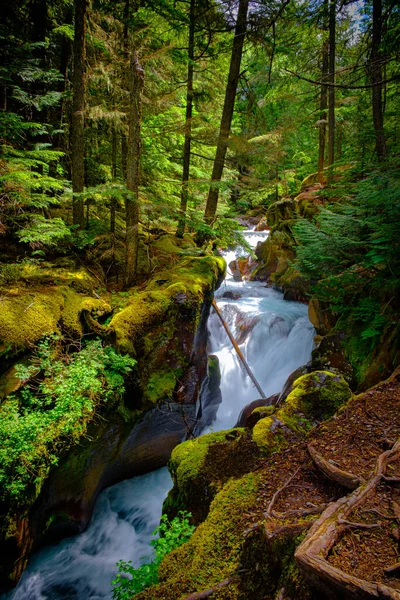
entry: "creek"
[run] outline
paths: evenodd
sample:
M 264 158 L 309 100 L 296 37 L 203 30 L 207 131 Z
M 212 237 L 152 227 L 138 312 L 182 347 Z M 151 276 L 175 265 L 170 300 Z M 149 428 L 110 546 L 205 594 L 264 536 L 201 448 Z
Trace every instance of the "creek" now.
M 98 498 L 90 524 L 84 533 L 43 549 L 32 557 L 24 574 L 15 590 L 2 597 L 2 600 L 102 600 L 111 598 L 111 581 L 116 573 L 116 562 L 121 559 L 130 560 L 137 566 L 152 554 L 149 545 L 151 534 L 159 522 L 163 502 L 172 484 L 167 467 L 120 483 L 105 490 Z M 249 364 L 267 397 L 280 391 L 290 372 L 309 361 L 313 344 L 314 329 L 307 318 L 307 305 L 283 300 L 283 294 L 268 287 L 262 282 L 235 281 L 229 269 L 226 278 L 216 295 L 218 305 Z M 242 408 L 249 402 L 258 398 L 259 394 L 239 363 L 237 356 L 216 314 L 212 311 L 209 320 L 209 352 L 217 356 L 220 364 L 222 400 L 215 420 L 205 432 L 231 428 L 235 423 Z M 266 233 L 249 230 L 242 233 L 251 247 L 266 238 Z M 241 248 L 224 253 L 228 264 L 244 252 Z

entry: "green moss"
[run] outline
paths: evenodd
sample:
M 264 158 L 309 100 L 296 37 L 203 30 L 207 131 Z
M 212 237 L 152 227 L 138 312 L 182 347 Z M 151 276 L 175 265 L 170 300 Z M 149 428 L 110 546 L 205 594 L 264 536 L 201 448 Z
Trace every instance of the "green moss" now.
M 0 343 L 8 346 L 13 350 L 20 350 L 36 342 L 46 335 L 57 331 L 57 324 L 60 318 L 63 301 L 62 294 L 57 290 L 50 289 L 46 292 L 38 292 L 24 293 L 20 295 L 15 295 L 10 298 L 4 297 L 0 299 Z
M 135 341 L 138 336 L 163 319 L 163 326 L 168 328 L 168 324 L 171 319 L 176 323 L 176 310 L 181 305 L 194 305 L 199 311 L 194 320 L 198 320 L 205 293 L 212 291 L 218 279 L 224 274 L 225 262 L 221 257 L 208 256 L 204 257 L 188 257 L 184 262 L 172 269 L 159 272 L 148 284 L 145 291 L 135 295 L 126 307 L 113 317 L 109 325 L 109 329 L 115 336 L 117 346 L 120 352 L 135 354 Z
M 269 454 L 288 446 L 293 434 L 305 436 L 315 423 L 326 419 L 331 416 L 351 397 L 352 393 L 346 381 L 338 375 L 325 371 L 316 371 L 309 374 L 303 375 L 294 382 L 292 391 L 288 396 L 283 406 L 279 408 L 269 407 L 272 414 L 258 420 L 254 426 L 252 434 L 254 441 L 263 452 Z M 254 410 L 252 414 L 258 410 L 261 416 L 266 409 L 262 407 Z
M 113 331 L 115 335 L 117 347 L 121 353 L 134 353 L 134 342 L 137 335 L 142 333 L 150 328 L 154 322 L 163 316 L 170 305 L 170 298 L 163 292 L 142 292 L 135 295 L 129 305 L 124 309 L 113 317 L 109 325 L 109 330 Z
M 145 397 L 152 403 L 157 403 L 159 400 L 171 397 L 176 385 L 178 379 L 183 370 L 179 369 L 174 371 L 171 370 L 153 373 L 148 380 L 147 387 L 145 391 Z
M 265 454 L 270 454 L 288 446 L 290 435 L 290 430 L 282 420 L 278 418 L 279 412 L 275 415 L 266 417 L 258 421 L 254 427 L 252 434 L 253 440 L 262 451 Z
M 174 485 L 163 506 L 163 511 L 172 519 L 179 510 L 187 510 L 191 512 L 194 523 L 200 523 L 206 518 L 212 500 L 230 478 L 238 478 L 254 469 L 260 456 L 260 452 L 252 440 L 250 432 L 247 428 L 234 428 L 234 429 L 205 435 L 183 443 L 174 449 L 169 465 L 170 471 L 174 481 Z
M 234 574 L 239 564 L 240 555 L 244 541 L 242 530 L 240 526 L 244 512 L 252 507 L 256 500 L 260 478 L 260 474 L 250 473 L 237 480 L 230 480 L 216 496 L 211 504 L 210 511 L 206 521 L 198 527 L 190 540 L 178 549 L 169 554 L 161 564 L 159 574 L 162 588 L 163 582 L 167 582 L 169 594 L 174 587 L 175 594 L 168 598 L 180 598 L 182 593 L 210 587 Z
M 200 471 L 208 452 L 210 446 L 218 442 L 224 442 L 228 440 L 236 439 L 245 433 L 245 428 L 237 428 L 235 429 L 221 431 L 204 435 L 194 439 L 186 441 L 180 444 L 173 450 L 169 465 L 170 470 L 176 484 L 182 493 L 189 488 L 194 479 L 199 475 Z
M 162 252 L 169 254 L 185 254 L 189 249 L 196 250 L 196 246 L 194 241 L 192 237 L 187 235 L 182 238 L 178 238 L 170 234 L 166 234 L 161 237 L 152 244 L 153 247 Z
M 272 415 L 276 410 L 276 406 L 261 406 L 253 410 L 251 414 L 247 420 L 246 426 L 252 429 L 258 421 Z
M 310 419 L 320 421 L 327 419 L 331 416 L 351 397 L 352 393 L 346 381 L 339 375 L 326 371 L 316 371 L 302 376 L 294 382 L 292 391 L 287 398 L 284 410 L 288 417 L 294 416 L 300 412 Z
M 109 304 L 103 300 L 78 294 L 73 290 L 69 288 L 64 288 L 62 291 L 64 299 L 64 304 L 61 317 L 64 328 L 68 334 L 78 337 L 82 337 L 83 333 L 83 326 L 80 318 L 82 311 L 88 311 L 93 315 L 98 317 L 110 312 L 111 312 L 111 308 Z

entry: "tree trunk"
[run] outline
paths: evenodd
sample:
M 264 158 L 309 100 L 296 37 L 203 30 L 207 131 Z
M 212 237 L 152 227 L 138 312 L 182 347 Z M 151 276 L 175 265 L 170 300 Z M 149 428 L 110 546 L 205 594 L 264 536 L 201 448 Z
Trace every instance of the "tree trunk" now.
M 326 134 L 327 113 L 328 101 L 328 86 L 322 84 L 321 88 L 320 99 L 320 113 L 319 118 L 320 122 L 319 127 L 319 148 L 318 171 L 318 180 L 322 182 L 322 174 L 324 167 L 325 156 Z M 328 80 L 329 66 L 329 40 L 326 36 L 322 48 L 322 58 L 321 81 L 323 82 Z M 324 34 L 328 29 L 328 0 L 324 0 L 323 13 L 323 28 Z
M 382 33 L 382 0 L 373 0 L 372 44 L 371 51 L 371 78 L 373 86 L 372 89 L 372 105 L 373 121 L 375 133 L 375 147 L 378 160 L 383 162 L 387 157 L 387 151 L 383 120 L 382 85 L 382 60 L 380 48 Z
M 126 199 L 126 261 L 125 286 L 131 286 L 136 282 L 138 250 L 138 232 L 139 210 L 139 177 L 141 122 L 142 96 L 144 84 L 144 72 L 142 67 L 139 62 L 136 51 L 133 51 L 130 67 L 130 104 L 128 120 L 128 141 L 127 164 L 127 187 L 130 192 Z
M 88 7 L 88 0 L 75 0 L 74 54 L 73 71 L 73 92 L 71 146 L 72 188 L 74 194 L 82 193 L 84 189 L 85 170 L 84 165 L 85 150 L 84 137 L 85 82 L 86 42 L 85 44 L 86 30 L 86 19 Z M 73 200 L 73 224 L 78 226 L 83 229 L 85 225 L 84 204 L 83 199 L 74 197 Z
M 212 173 L 212 180 L 208 195 L 204 218 L 206 223 L 210 225 L 215 219 L 219 193 L 218 183 L 221 181 L 227 149 L 232 119 L 239 76 L 242 53 L 247 24 L 247 16 L 249 0 L 239 0 L 239 5 L 235 30 L 235 36 L 233 41 L 230 68 L 228 78 L 217 146 Z
M 335 75 L 336 31 L 336 0 L 331 0 L 329 8 L 329 83 L 334 84 L 335 82 Z M 328 144 L 328 166 L 330 167 L 334 164 L 335 146 L 335 89 L 334 85 L 330 85 L 328 92 L 328 127 L 329 131 Z M 330 179 L 332 174 L 331 172 Z
M 112 161 L 111 170 L 112 180 L 115 181 L 117 174 L 117 137 L 116 128 L 113 124 L 112 133 Z M 115 226 L 116 208 L 117 202 L 116 198 L 112 196 L 110 200 L 110 233 L 113 234 L 115 233 Z
M 195 0 L 190 0 L 189 19 L 188 57 L 188 70 L 186 110 L 184 151 L 183 158 L 183 166 L 181 194 L 180 213 L 176 236 L 182 237 L 185 230 L 186 214 L 188 198 L 188 188 L 190 164 L 191 138 L 191 125 L 193 109 L 193 86 L 194 64 L 194 46 L 195 24 Z

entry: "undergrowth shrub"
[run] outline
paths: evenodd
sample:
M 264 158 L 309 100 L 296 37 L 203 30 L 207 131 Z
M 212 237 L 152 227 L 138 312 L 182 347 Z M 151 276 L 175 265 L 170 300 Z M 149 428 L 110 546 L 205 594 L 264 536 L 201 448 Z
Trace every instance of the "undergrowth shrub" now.
M 158 583 L 158 569 L 163 559 L 168 553 L 177 548 L 189 540 L 196 526 L 190 525 L 189 520 L 191 514 L 185 511 L 180 511 L 177 516 L 170 522 L 166 515 L 162 515 L 159 526 L 153 531 L 153 536 L 160 536 L 150 542 L 154 550 L 154 557 L 152 561 L 144 564 L 136 568 L 132 565 L 132 561 L 125 562 L 121 560 L 117 564 L 119 571 L 114 580 L 111 582 L 114 587 L 112 595 L 114 600 L 129 600 L 132 596 L 153 585 Z
M 314 221 L 299 218 L 294 226 L 297 245 L 297 265 L 301 272 L 313 282 L 312 290 L 314 295 L 339 316 L 338 325 L 352 335 L 361 338 L 360 352 L 366 355 L 380 342 L 385 331 L 399 322 L 400 273 L 400 172 L 390 170 L 373 173 L 358 183 L 337 188 L 335 192 L 339 199 L 333 204 L 321 209 Z M 348 196 L 349 188 L 353 196 Z
M 131 357 L 117 354 L 113 348 L 102 345 L 100 341 L 91 341 L 79 352 L 69 355 L 60 355 L 53 336 L 46 339 L 38 345 L 34 363 L 28 367 L 20 365 L 15 373 L 25 384 L 19 393 L 7 397 L 0 408 L 0 500 L 8 497 L 13 501 L 22 501 L 31 483 L 39 487 L 53 465 L 58 463 L 59 452 L 85 435 L 89 422 L 93 420 L 98 404 L 118 400 L 124 392 L 124 377 L 136 363 Z

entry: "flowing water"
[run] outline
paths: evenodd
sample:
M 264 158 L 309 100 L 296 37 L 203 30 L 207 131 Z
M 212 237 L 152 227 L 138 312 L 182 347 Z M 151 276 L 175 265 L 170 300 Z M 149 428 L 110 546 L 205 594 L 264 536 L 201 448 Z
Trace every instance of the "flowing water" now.
M 58 544 L 44 549 L 31 559 L 18 587 L 2 599 L 13 600 L 104 600 L 112 598 L 110 582 L 116 574 L 116 562 L 121 559 L 130 560 L 137 566 L 143 558 L 151 555 L 149 544 L 152 532 L 159 523 L 163 501 L 172 484 L 168 471 L 164 468 L 154 472 L 122 482 L 104 491 L 99 497 L 88 529 L 81 535 L 66 539 Z M 242 351 L 267 396 L 280 391 L 289 373 L 310 360 L 314 331 L 307 317 L 307 307 L 301 303 L 283 301 L 283 295 L 259 282 L 235 282 L 229 269 L 225 281 L 216 294 L 218 304 L 235 337 L 239 340 Z M 259 394 L 244 371 L 216 315 L 212 313 L 209 320 L 210 352 L 218 356 L 220 363 L 222 401 L 215 421 L 209 429 L 215 431 L 232 427 L 243 407 L 249 402 L 258 398 Z M 268 234 L 249 230 L 243 233 L 247 242 L 253 247 Z M 224 254 L 228 264 L 244 251 L 238 250 Z

